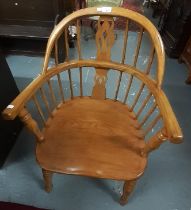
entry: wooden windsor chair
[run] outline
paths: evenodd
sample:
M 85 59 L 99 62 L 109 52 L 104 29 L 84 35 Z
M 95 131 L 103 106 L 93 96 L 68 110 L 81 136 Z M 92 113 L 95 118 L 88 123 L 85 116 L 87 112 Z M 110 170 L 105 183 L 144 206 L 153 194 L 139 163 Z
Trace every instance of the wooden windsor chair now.
M 148 154 L 167 140 L 173 143 L 180 143 L 182 139 L 182 133 L 168 100 L 161 89 L 164 70 L 165 55 L 162 41 L 158 32 L 151 22 L 143 16 L 135 12 L 121 8 L 96 8 L 92 7 L 80 10 L 71 14 L 62 20 L 54 29 L 48 41 L 42 72 L 17 97 L 4 111 L 3 115 L 6 119 L 13 120 L 17 115 L 36 138 L 36 158 L 42 169 L 46 191 L 50 193 L 52 185 L 51 177 L 53 173 L 73 174 L 124 181 L 123 194 L 120 200 L 121 205 L 127 203 L 129 195 L 133 189 L 137 180 L 144 172 L 147 162 Z M 80 19 L 89 16 L 99 16 L 95 42 L 96 50 L 96 59 L 84 58 L 89 55 L 83 55 L 81 33 L 82 28 Z M 114 42 L 114 17 L 123 17 L 126 21 L 126 28 L 124 32 L 120 61 L 111 59 Z M 68 34 L 68 27 L 76 22 L 77 32 L 77 58 L 69 59 Z M 151 43 L 145 70 L 138 68 L 139 55 L 145 34 L 147 34 Z M 137 40 L 134 53 L 130 53 L 127 47 L 129 32 L 128 28 L 130 20 L 139 26 L 140 31 L 132 32 L 137 34 Z M 63 63 L 58 63 L 58 49 L 57 42 L 64 33 L 65 37 L 66 58 Z M 157 61 L 156 74 L 150 73 L 155 57 Z M 51 68 L 49 64 L 52 54 L 55 58 L 55 63 Z M 128 63 L 127 57 L 132 54 L 133 64 Z M 86 77 L 87 72 L 93 72 L 91 79 Z M 87 85 L 86 81 L 89 81 L 89 92 L 86 91 Z M 131 94 L 131 89 L 136 89 L 135 94 Z M 108 97 L 108 88 L 112 92 Z M 32 112 L 28 112 L 32 106 Z M 76 83 L 73 78 L 77 78 Z M 33 102 L 34 106 L 29 105 Z M 38 117 L 35 113 L 39 113 Z

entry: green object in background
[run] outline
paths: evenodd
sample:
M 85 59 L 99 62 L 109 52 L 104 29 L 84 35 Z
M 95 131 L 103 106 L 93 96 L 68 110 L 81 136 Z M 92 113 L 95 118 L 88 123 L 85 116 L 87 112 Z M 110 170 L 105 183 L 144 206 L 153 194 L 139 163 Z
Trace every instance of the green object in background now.
M 87 7 L 116 7 L 121 5 L 122 0 L 87 0 Z

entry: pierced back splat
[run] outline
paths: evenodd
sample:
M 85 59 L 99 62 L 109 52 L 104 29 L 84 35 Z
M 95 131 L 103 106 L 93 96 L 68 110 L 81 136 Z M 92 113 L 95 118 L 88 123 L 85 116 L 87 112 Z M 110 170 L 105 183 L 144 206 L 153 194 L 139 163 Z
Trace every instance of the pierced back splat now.
M 97 55 L 97 60 L 108 61 L 110 61 L 111 51 L 111 49 L 113 45 L 115 40 L 114 29 L 114 22 L 113 18 L 109 17 L 100 17 L 98 21 L 96 37 Z M 106 97 L 106 90 L 105 86 L 107 78 L 107 71 L 103 69 L 99 68 L 96 69 L 96 74 L 94 80 L 95 81 L 92 94 L 92 98 L 99 99 L 105 99 Z

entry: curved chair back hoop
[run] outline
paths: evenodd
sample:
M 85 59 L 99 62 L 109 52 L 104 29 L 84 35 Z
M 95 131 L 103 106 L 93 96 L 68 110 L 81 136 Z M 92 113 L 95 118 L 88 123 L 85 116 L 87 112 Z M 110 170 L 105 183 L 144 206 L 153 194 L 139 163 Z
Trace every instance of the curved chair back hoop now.
M 115 7 L 111 8 L 107 11 L 105 11 L 100 8 L 93 7 L 91 8 L 87 8 L 79 10 L 73 13 L 66 17 L 56 26 L 51 34 L 47 45 L 45 57 L 43 65 L 42 73 L 45 74 L 48 70 L 48 65 L 51 54 L 54 47 L 57 46 L 57 41 L 62 34 L 65 33 L 65 40 L 66 40 L 65 44 L 68 45 L 66 38 L 67 38 L 68 25 L 77 21 L 76 26 L 77 24 L 77 43 L 78 47 L 79 59 L 83 59 L 81 55 L 80 48 L 80 40 L 78 39 L 80 28 L 80 19 L 86 17 L 96 16 L 100 16 L 100 18 L 105 17 L 119 17 L 126 18 L 128 24 L 129 20 L 137 23 L 140 27 L 139 40 L 137 44 L 137 54 L 135 56 L 133 65 L 135 68 L 138 57 L 142 36 L 144 32 L 148 32 L 150 39 L 152 43 L 154 52 L 156 53 L 157 61 L 156 79 L 157 87 L 160 88 L 162 83 L 164 71 L 165 58 L 164 53 L 164 49 L 161 37 L 154 25 L 144 16 L 136 12 L 127 9 Z M 127 45 L 127 40 L 128 27 L 127 23 L 125 31 L 126 34 L 124 38 L 124 45 Z M 123 63 L 124 61 L 126 50 L 124 46 L 123 59 Z M 66 61 L 69 58 L 66 56 Z M 102 57 L 103 62 L 105 57 Z M 64 46 L 67 48 L 69 46 Z

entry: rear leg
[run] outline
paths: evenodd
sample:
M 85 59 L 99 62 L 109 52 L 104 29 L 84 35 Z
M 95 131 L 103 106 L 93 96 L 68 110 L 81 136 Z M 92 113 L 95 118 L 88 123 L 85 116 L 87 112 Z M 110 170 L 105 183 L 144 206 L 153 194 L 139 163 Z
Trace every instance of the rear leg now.
M 52 188 L 52 174 L 54 174 L 50 171 L 43 169 L 42 170 L 44 181 L 45 188 L 46 192 L 51 192 Z
M 120 199 L 120 204 L 122 205 L 126 205 L 124 204 L 128 203 L 128 198 L 131 193 L 133 190 L 135 186 L 136 182 L 136 180 L 131 180 L 133 181 L 125 181 L 123 187 L 123 193 Z

